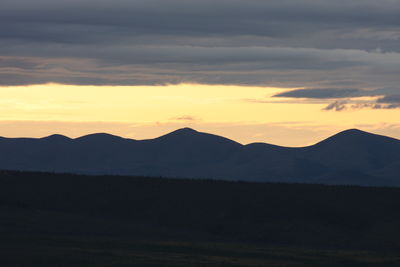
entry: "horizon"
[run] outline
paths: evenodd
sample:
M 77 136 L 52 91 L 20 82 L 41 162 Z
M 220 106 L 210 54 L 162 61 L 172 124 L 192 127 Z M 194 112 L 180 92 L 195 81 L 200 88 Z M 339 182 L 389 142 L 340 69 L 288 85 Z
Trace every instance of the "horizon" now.
M 394 139 L 400 141 L 400 139 L 388 136 L 361 130 L 356 128 L 346 129 L 333 134 L 315 142 L 315 143 L 303 146 L 288 146 L 280 145 L 269 142 L 265 142 L 257 141 L 249 143 L 242 143 L 224 136 L 209 132 L 200 131 L 196 129 L 188 127 L 182 127 L 151 138 L 135 139 L 127 137 L 116 135 L 110 133 L 104 132 L 95 132 L 79 136 L 73 137 L 58 133 L 48 135 L 39 137 L 34 137 L 24 136 L 14 137 L 0 136 L 0 138 L 14 138 L 41 139 L 45 139 L 50 137 L 57 136 L 64 137 L 73 140 L 79 139 L 85 137 L 99 135 L 105 135 L 112 136 L 129 140 L 140 141 L 152 140 L 161 137 L 177 132 L 185 130 L 189 130 L 194 132 L 207 134 L 225 138 L 245 146 L 250 144 L 261 143 L 290 148 L 299 148 L 311 146 L 315 145 L 330 138 L 343 133 L 347 133 L 351 131 L 358 131 L 362 133 L 371 134 Z

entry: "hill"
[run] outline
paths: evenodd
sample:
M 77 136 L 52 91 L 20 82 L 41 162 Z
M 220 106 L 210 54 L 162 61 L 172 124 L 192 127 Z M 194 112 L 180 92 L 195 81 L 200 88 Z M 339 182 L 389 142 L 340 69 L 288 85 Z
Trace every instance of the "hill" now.
M 46 171 L 64 173 L 130 175 L 139 175 L 160 177 L 193 178 L 206 178 L 227 180 L 304 183 L 339 184 L 374 186 L 400 186 L 398 175 L 400 171 L 400 140 L 373 134 L 354 129 L 339 133 L 312 146 L 300 148 L 289 148 L 260 143 L 243 145 L 223 137 L 200 132 L 187 128 L 183 128 L 158 138 L 146 140 L 133 140 L 107 134 L 93 134 L 73 139 L 58 134 L 39 139 L 29 138 L 0 138 L 0 169 L 30 171 Z
M 2 171 L 0 178 L 0 265 L 6 266 L 324 266 L 398 266 L 400 259 L 397 254 L 400 248 L 400 213 L 400 188 L 388 188 L 235 182 L 137 177 L 103 176 L 16 172 Z

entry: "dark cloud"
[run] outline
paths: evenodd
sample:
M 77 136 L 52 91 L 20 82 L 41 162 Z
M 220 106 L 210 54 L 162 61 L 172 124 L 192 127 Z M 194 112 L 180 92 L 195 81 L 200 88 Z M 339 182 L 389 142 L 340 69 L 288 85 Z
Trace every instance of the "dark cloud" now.
M 336 101 L 332 103 L 325 107 L 323 110 L 327 110 L 327 111 L 331 110 L 338 111 L 342 111 L 346 109 L 347 109 L 347 104 L 346 106 L 347 102 L 345 101 Z
M 104 0 L 83 0 L 79 1 L 63 0 L 55 2 L 50 0 L 38 0 L 34 2 L 27 0 L 17 0 L 11 1 L 3 0 L 1 15 L 2 21 L 18 25 L 29 23 L 31 29 L 36 29 L 43 33 L 55 32 L 56 26 L 64 26 L 67 32 L 74 30 L 74 26 L 88 26 L 97 27 L 104 31 L 89 31 L 90 36 L 103 33 L 110 27 L 111 32 L 148 34 L 199 35 L 211 34 L 236 35 L 285 36 L 299 35 L 305 32 L 338 29 L 342 27 L 368 29 L 385 28 L 389 26 L 398 26 L 399 20 L 398 15 L 400 10 L 397 1 L 383 0 L 378 3 L 368 0 L 364 0 L 361 5 L 358 0 L 346 1 L 335 1 L 321 0 L 317 1 L 305 0 L 275 1 L 249 0 L 205 0 L 201 1 L 193 0 L 117 0 L 112 2 Z M 29 32 L 23 33 L 29 36 Z
M 376 102 L 374 103 L 359 103 L 350 105 L 349 108 L 354 109 L 363 109 L 367 108 L 374 109 L 395 109 L 400 108 L 400 103 L 386 104 L 376 103 Z
M 372 109 L 393 109 L 400 108 L 400 95 L 390 95 L 390 92 L 396 92 L 397 90 L 393 88 L 385 88 L 370 90 L 364 90 L 352 88 L 315 88 L 311 89 L 298 89 L 285 92 L 274 95 L 273 97 L 299 98 L 314 99 L 340 99 L 342 100 L 337 100 L 327 105 L 323 110 L 327 110 L 340 111 L 352 109 L 363 109 L 367 108 Z M 362 97 L 378 97 L 384 95 L 376 100 L 356 100 L 353 98 Z M 262 103 L 262 100 L 259 100 L 258 103 Z M 255 100 L 251 101 L 254 102 L 258 102 Z
M 377 100 L 378 103 L 383 103 L 396 104 L 400 104 L 400 94 L 398 95 L 390 95 L 384 96 L 384 97 Z
M 323 109 L 324 110 L 329 110 L 340 111 L 348 109 L 395 109 L 400 108 L 400 95 L 388 95 L 377 99 L 376 101 L 364 102 L 355 102 L 355 103 L 348 100 L 336 101 L 330 104 Z
M 277 94 L 272 97 L 278 97 L 301 98 L 322 99 L 339 98 L 345 98 L 359 94 L 362 90 L 351 88 L 342 88 L 344 89 L 336 88 L 316 88 L 312 89 L 301 89 L 293 90 Z
M 395 109 L 400 108 L 400 95 L 398 94 L 396 95 L 387 95 L 383 97 L 378 99 L 377 102 L 376 106 L 380 108 L 389 109 Z
M 0 11 L 0 84 L 9 85 L 53 82 L 71 84 L 117 85 L 160 84 L 191 82 L 210 84 L 229 84 L 324 88 L 328 86 L 337 87 L 342 90 L 336 94 L 346 94 L 349 86 L 356 88 L 393 88 L 397 87 L 400 65 L 400 15 L 400 6 L 397 1 L 347 0 L 330 1 L 326 0 L 287 0 L 275 1 L 253 0 L 114 0 L 56 0 L 3 0 Z M 334 93 L 330 88 L 325 92 L 313 91 L 321 96 Z M 397 94 L 395 89 L 387 94 Z

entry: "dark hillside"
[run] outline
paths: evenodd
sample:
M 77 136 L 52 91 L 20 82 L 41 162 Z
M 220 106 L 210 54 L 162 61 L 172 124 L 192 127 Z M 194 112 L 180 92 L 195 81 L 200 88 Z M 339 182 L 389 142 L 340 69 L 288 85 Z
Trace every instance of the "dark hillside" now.
M 7 170 L 30 171 L 100 175 L 120 175 L 185 178 L 206 178 L 236 181 L 337 184 L 371 186 L 400 186 L 399 174 L 400 170 L 400 140 L 369 133 L 354 129 L 341 132 L 312 146 L 300 148 L 291 148 L 262 143 L 243 145 L 223 137 L 201 132 L 188 128 L 182 128 L 157 138 L 145 140 L 132 140 L 104 133 L 92 134 L 73 139 L 60 135 L 54 135 L 43 138 L 0 138 L 0 169 Z
M 214 181 L 208 180 L 179 180 L 159 178 L 104 176 L 85 176 L 62 174 L 11 172 L 1 172 L 0 179 L 1 232 L 6 233 L 24 233 L 35 234 L 50 233 L 60 235 L 92 235 L 125 237 L 140 239 L 156 238 L 160 239 L 242 242 L 258 242 L 277 245 L 328 248 L 388 249 L 393 250 L 400 249 L 400 212 L 400 189 L 388 188 L 374 188 L 289 184 L 274 184 Z

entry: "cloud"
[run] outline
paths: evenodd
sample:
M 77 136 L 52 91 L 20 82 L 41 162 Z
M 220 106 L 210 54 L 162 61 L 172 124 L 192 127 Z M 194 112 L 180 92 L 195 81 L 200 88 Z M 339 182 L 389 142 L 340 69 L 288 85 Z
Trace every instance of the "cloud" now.
M 352 88 L 314 88 L 312 89 L 299 89 L 288 91 L 274 95 L 273 97 L 281 97 L 297 99 L 298 98 L 315 100 L 316 99 L 322 101 L 332 99 L 339 99 L 327 105 L 323 110 L 328 110 L 338 111 L 362 109 L 368 108 L 371 109 L 393 109 L 400 108 L 400 95 L 392 95 L 389 93 L 397 91 L 395 88 L 385 88 L 370 90 L 364 90 Z M 262 103 L 273 103 L 272 101 L 254 100 L 248 100 L 249 102 Z M 361 97 L 375 97 L 375 98 L 360 100 L 356 98 Z
M 328 110 L 341 111 L 350 109 L 354 110 L 359 109 L 395 109 L 400 108 L 400 95 L 389 95 L 376 99 L 378 100 L 366 102 L 356 102 L 349 100 L 343 101 L 345 100 L 337 101 L 331 103 L 322 110 Z
M 189 122 L 198 121 L 198 118 L 197 118 L 193 116 L 183 115 L 185 116 L 176 117 L 171 119 L 171 120 L 180 121 L 185 121 Z
M 378 103 L 375 105 L 381 107 L 379 108 L 391 109 L 395 109 L 400 108 L 400 95 L 387 95 L 383 97 L 378 99 L 376 102 Z
M 351 88 L 315 88 L 313 89 L 298 89 L 285 92 L 274 95 L 273 97 L 278 97 L 301 98 L 322 99 L 337 98 L 345 98 L 350 96 L 354 96 L 362 90 Z
M 400 95 L 389 95 L 385 96 L 377 100 L 378 103 L 385 103 L 396 104 L 400 104 Z
M 344 101 L 336 101 L 332 103 L 325 107 L 323 110 L 327 110 L 327 111 L 331 110 L 338 111 L 342 111 L 348 108 L 347 107 L 346 104 L 348 103 Z
M 3 0 L 0 12 L 0 85 L 33 84 L 53 82 L 71 84 L 114 85 L 136 85 L 190 83 L 254 85 L 289 87 L 323 88 L 327 85 L 344 89 L 349 87 L 360 88 L 396 87 L 400 68 L 399 25 L 400 7 L 396 1 L 384 0 L 378 2 L 370 0 L 329 1 L 295 0 L 270 1 L 254 0 L 146 0 L 106 0 L 61 0 L 56 2 L 48 0 Z
M 5 37 L 12 38 L 23 38 L 29 40 L 35 39 L 39 41 L 48 40 L 56 42 L 68 42 L 97 41 L 102 34 L 112 32 L 116 37 L 123 38 L 124 34 L 135 33 L 139 35 L 183 35 L 200 36 L 216 34 L 227 36 L 237 35 L 272 36 L 286 36 L 301 35 L 308 33 L 325 31 L 329 29 L 343 29 L 343 25 L 348 29 L 368 29 L 385 28 L 394 30 L 388 26 L 397 26 L 399 9 L 397 1 L 383 0 L 378 3 L 370 0 L 364 0 L 361 5 L 358 0 L 345 1 L 313 0 L 284 0 L 280 1 L 242 0 L 221 0 L 217 1 L 207 0 L 200 1 L 194 0 L 118 0 L 111 2 L 107 0 L 63 0 L 55 2 L 50 0 L 38 0 L 34 2 L 27 0 L 3 0 L 0 15 L 2 21 L 13 25 L 12 29 L 5 31 Z M 81 41 L 70 37 L 78 34 L 85 38 Z M 370 37 L 374 35 L 368 32 L 364 32 L 357 34 Z M 29 26 L 30 31 L 24 31 L 22 26 Z M 64 32 L 56 33 L 59 28 L 64 28 Z
M 397 84 L 397 73 L 391 73 L 395 69 L 400 69 L 400 53 L 386 54 L 372 53 L 356 50 L 326 50 L 306 48 L 246 47 L 239 48 L 225 47 L 116 47 L 98 50 L 86 46 L 73 48 L 68 51 L 69 56 L 57 57 L 65 52 L 64 48 L 32 46 L 24 48 L 25 52 L 18 48 L 11 46 L 5 49 L 10 66 L 0 67 L 0 82 L 4 85 L 39 83 L 52 82 L 70 84 L 117 85 L 136 85 L 189 83 L 257 85 L 280 87 L 315 87 L 329 81 L 333 84 L 345 80 L 355 80 L 356 85 L 371 87 L 375 87 L 383 85 L 394 88 Z M 16 56 L 27 52 L 34 53 L 36 57 Z M 389 73 L 382 73 L 386 67 Z

